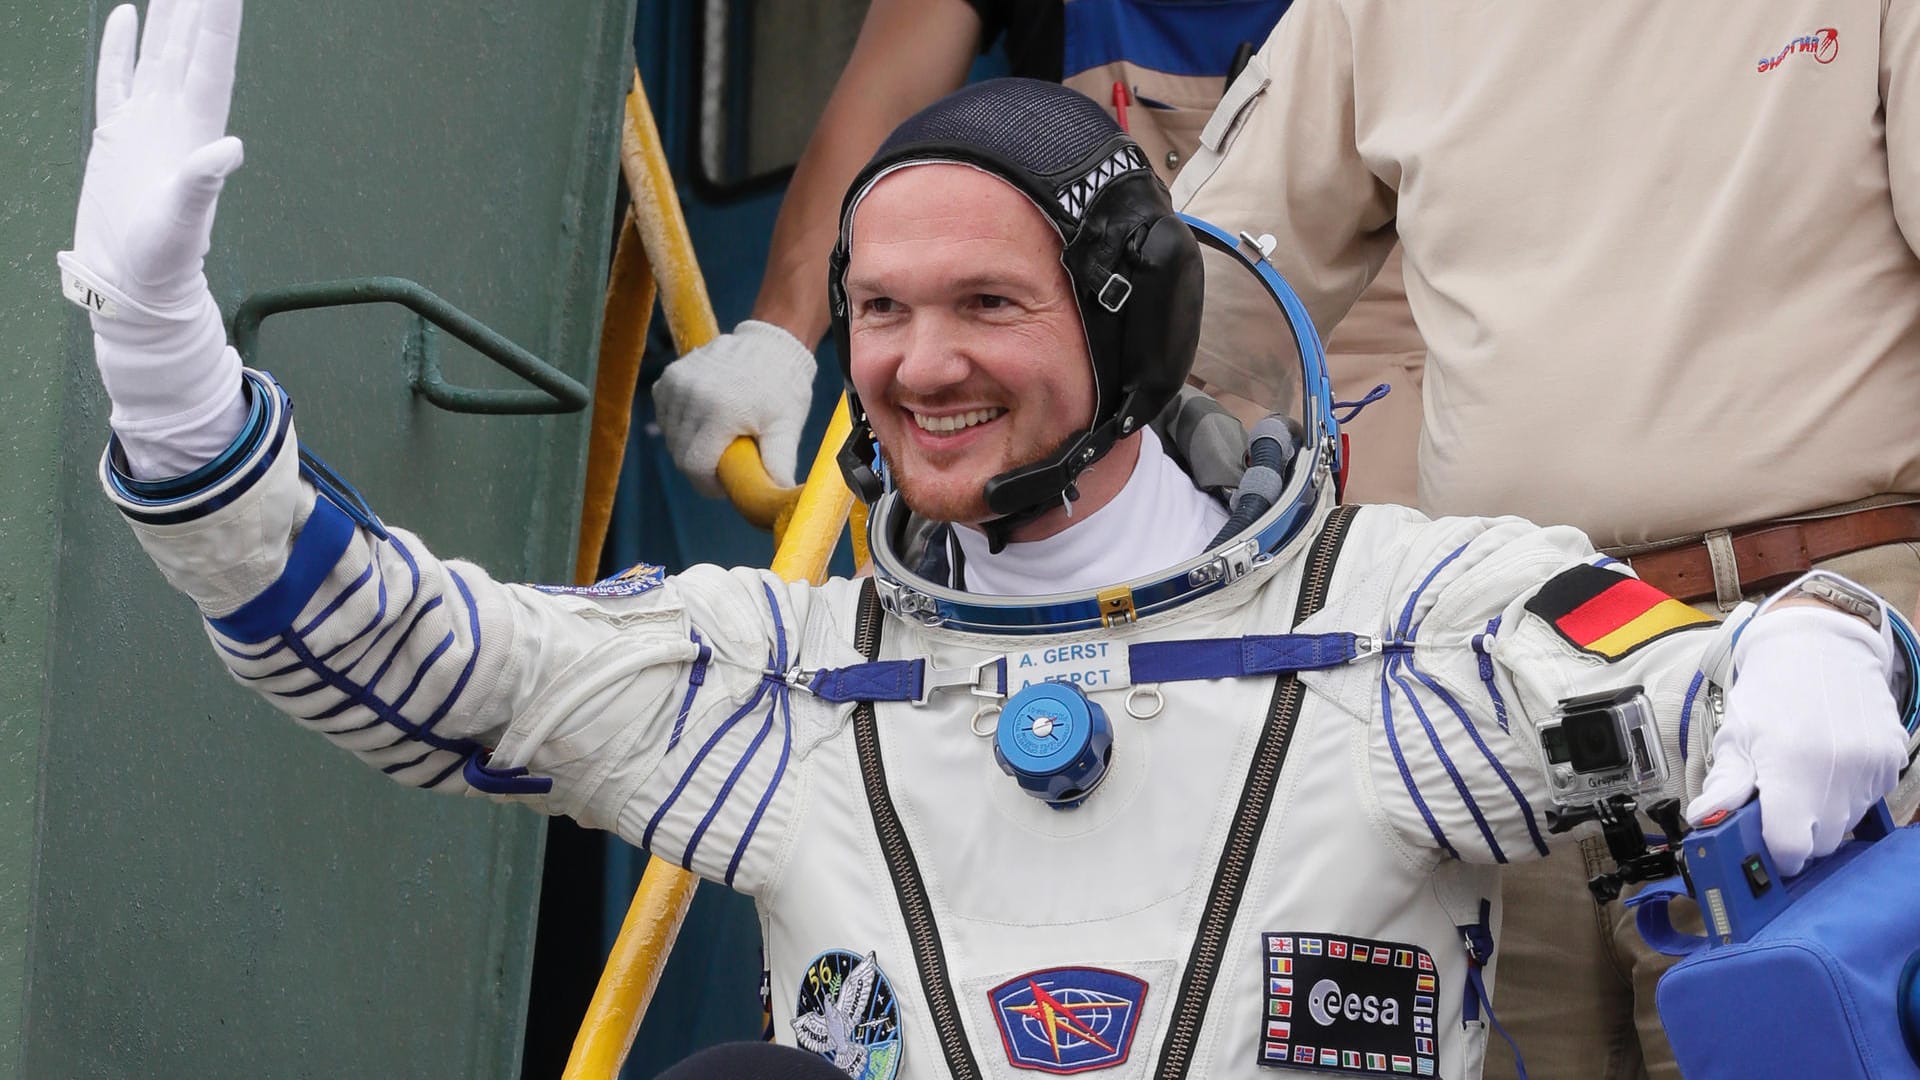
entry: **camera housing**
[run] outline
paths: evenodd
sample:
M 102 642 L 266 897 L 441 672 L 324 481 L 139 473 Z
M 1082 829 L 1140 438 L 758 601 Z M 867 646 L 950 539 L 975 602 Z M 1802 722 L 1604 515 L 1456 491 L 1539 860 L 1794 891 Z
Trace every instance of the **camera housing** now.
M 1554 805 L 1569 808 L 1594 806 L 1618 796 L 1636 797 L 1663 789 L 1669 772 L 1654 720 L 1653 708 L 1641 685 L 1560 700 L 1551 718 L 1539 724 L 1537 730 Z

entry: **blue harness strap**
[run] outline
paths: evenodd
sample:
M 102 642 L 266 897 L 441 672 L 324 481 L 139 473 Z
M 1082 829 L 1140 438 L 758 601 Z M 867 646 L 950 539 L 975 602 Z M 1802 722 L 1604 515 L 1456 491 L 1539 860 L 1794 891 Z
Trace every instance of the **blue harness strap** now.
M 1519 1080 L 1529 1080 L 1522 1056 L 1516 1042 L 1495 1017 L 1490 996 L 1485 985 L 1483 970 L 1492 957 L 1495 946 L 1490 924 L 1490 901 L 1482 898 L 1479 909 L 1479 917 L 1476 923 L 1459 926 L 1468 960 L 1468 991 L 1465 996 L 1462 1015 L 1465 1022 L 1479 1022 L 1481 1008 L 1485 1010 L 1486 1020 L 1508 1045 L 1514 1054 L 1516 1071 Z
M 1128 654 L 1133 683 L 1159 683 L 1270 675 L 1335 667 L 1377 654 L 1381 649 L 1380 639 L 1342 632 L 1323 634 L 1250 635 L 1237 638 L 1146 642 L 1129 645 Z M 855 702 L 924 702 L 934 689 L 965 686 L 981 696 L 1004 697 L 1007 691 L 1005 655 L 967 668 L 953 670 L 931 669 L 925 659 L 878 661 L 810 672 L 781 673 L 793 683 L 825 701 L 839 704 Z

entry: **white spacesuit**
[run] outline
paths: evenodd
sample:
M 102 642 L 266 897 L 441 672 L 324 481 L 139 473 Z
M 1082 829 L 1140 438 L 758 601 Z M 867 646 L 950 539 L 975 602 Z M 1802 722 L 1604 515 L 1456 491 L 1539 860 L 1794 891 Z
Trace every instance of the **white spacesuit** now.
M 1485 985 L 1500 911 L 1495 864 L 1545 852 L 1548 800 L 1536 728 L 1564 698 L 1639 685 L 1650 702 L 1676 794 L 1698 792 L 1707 769 L 1708 703 L 1730 679 L 1733 633 L 1608 566 L 1577 532 L 1506 520 L 1428 520 L 1404 508 L 1336 508 L 1337 439 L 1312 326 L 1283 293 L 1306 366 L 1306 429 L 1251 520 L 1191 559 L 1114 587 L 1035 598 L 980 597 L 911 570 L 900 497 L 886 493 L 874 515 L 876 582 L 784 583 L 766 571 L 640 567 L 586 589 L 507 585 L 380 522 L 345 485 L 299 455 L 285 394 L 264 374 L 246 372 L 240 426 L 224 452 L 177 480 L 141 480 L 121 428 L 100 467 L 106 489 L 168 580 L 199 604 L 220 659 L 273 704 L 403 784 L 516 798 L 604 829 L 755 897 L 762 915 L 777 1039 L 816 1051 L 851 1076 L 1256 1076 L 1271 1067 L 1350 1075 L 1476 1076 L 1486 1045 Z M 1040 183 L 987 143 L 1033 131 L 1005 118 L 1038 107 L 1071 149 L 1056 207 L 1074 280 L 1094 280 L 1080 303 L 1103 397 L 1095 426 L 1046 462 L 995 481 L 1014 519 L 1038 496 L 1056 505 L 1086 464 L 1167 405 L 1191 358 L 1198 264 L 1193 237 L 1253 263 L 1258 248 L 1177 220 L 1131 141 L 1061 88 L 1024 83 L 966 90 L 903 126 L 854 186 L 844 221 L 870 185 L 914 160 L 965 161 L 1035 191 Z M 1860 723 L 1877 764 L 1842 786 L 1840 817 L 1884 793 L 1907 753 L 1891 701 Z M 125 313 L 139 307 L 80 241 L 64 263 L 69 293 L 107 296 Z M 881 480 L 861 425 L 844 460 L 857 485 Z M 1090 728 L 1102 732 L 1058 770 L 1035 764 Z M 1065 685 L 1069 706 L 1035 712 L 1026 693 Z

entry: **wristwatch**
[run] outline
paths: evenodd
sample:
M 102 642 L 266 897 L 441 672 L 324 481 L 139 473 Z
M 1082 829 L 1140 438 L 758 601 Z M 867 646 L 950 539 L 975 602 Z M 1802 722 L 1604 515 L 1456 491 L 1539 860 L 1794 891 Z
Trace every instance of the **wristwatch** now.
M 1789 586 L 1776 599 L 1798 596 L 1809 596 L 1847 613 L 1862 618 L 1876 631 L 1882 630 L 1884 617 L 1882 601 L 1877 595 L 1839 575 L 1817 570 L 1808 573 Z

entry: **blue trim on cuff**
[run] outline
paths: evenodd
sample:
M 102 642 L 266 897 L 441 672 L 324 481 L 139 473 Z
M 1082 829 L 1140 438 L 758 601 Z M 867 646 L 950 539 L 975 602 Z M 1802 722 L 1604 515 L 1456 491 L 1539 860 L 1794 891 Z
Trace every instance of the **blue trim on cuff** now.
M 228 616 L 207 620 L 222 636 L 246 644 L 260 644 L 286 631 L 309 602 L 345 552 L 356 532 L 354 521 L 325 498 L 315 498 L 313 509 L 292 548 L 281 576 L 265 590 Z
M 128 499 L 148 505 L 161 505 L 187 498 L 212 487 L 234 471 L 258 446 L 267 431 L 269 412 L 267 405 L 269 391 L 259 387 L 243 374 L 243 394 L 248 404 L 248 412 L 240 431 L 226 449 L 212 460 L 183 476 L 153 480 L 141 480 L 121 471 L 118 464 L 125 456 L 120 450 L 121 442 L 117 435 L 110 436 L 110 445 L 114 451 L 112 461 L 118 485 Z
M 263 373 L 246 371 L 250 412 L 244 427 L 233 443 L 214 460 L 184 476 L 154 481 L 140 481 L 127 472 L 119 437 L 111 435 L 102 473 L 114 496 L 123 503 L 118 509 L 128 518 L 150 525 L 170 525 L 205 517 L 235 502 L 262 478 L 285 444 L 293 404 L 281 388 Z M 233 479 L 244 468 L 244 475 Z

